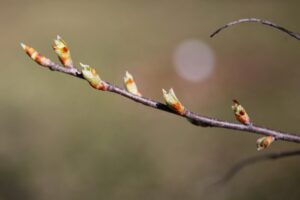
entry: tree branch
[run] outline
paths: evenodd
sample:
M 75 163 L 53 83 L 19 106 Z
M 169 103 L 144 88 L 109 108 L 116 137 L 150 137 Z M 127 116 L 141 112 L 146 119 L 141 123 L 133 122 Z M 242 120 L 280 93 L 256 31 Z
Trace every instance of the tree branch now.
M 234 176 L 244 168 L 250 165 L 256 164 L 256 163 L 265 161 L 274 160 L 295 156 L 300 156 L 300 149 L 295 150 L 287 151 L 271 153 L 262 155 L 255 156 L 244 159 L 233 165 L 224 176 L 224 177 L 214 184 L 215 185 L 222 185 L 226 183 L 231 180 Z
M 136 102 L 155 109 L 174 114 L 185 118 L 189 120 L 193 124 L 198 126 L 207 127 L 212 127 L 229 129 L 239 131 L 258 134 L 268 136 L 273 136 L 277 140 L 282 140 L 290 142 L 300 143 L 300 135 L 284 132 L 282 132 L 262 127 L 254 125 L 255 124 L 246 125 L 234 123 L 212 118 L 200 115 L 185 109 L 184 113 L 181 114 L 174 111 L 167 106 L 167 105 L 157 101 L 140 96 L 135 95 L 119 87 L 107 82 L 103 81 L 107 86 L 106 91 L 112 92 L 123 96 Z M 75 68 L 67 68 L 57 64 L 51 61 L 46 60 L 46 67 L 44 64 L 43 66 L 51 70 L 61 72 L 73 76 L 77 78 L 84 79 L 82 72 Z M 41 64 L 39 61 L 35 61 Z
M 213 37 L 221 31 L 223 31 L 222 30 L 234 25 L 246 22 L 254 22 L 259 23 L 264 25 L 269 26 L 276 29 L 286 33 L 292 37 L 296 38 L 294 39 L 300 40 L 300 34 L 293 32 L 287 29 L 272 22 L 271 21 L 254 18 L 244 18 L 246 19 L 241 19 L 234 21 L 231 22 L 221 27 L 211 34 L 210 37 Z

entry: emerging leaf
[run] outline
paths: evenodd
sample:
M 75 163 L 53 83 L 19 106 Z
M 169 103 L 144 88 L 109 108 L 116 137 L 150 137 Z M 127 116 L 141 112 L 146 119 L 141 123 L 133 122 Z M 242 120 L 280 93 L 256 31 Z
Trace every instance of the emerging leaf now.
M 139 92 L 136 84 L 134 80 L 132 75 L 127 71 L 126 72 L 124 79 L 124 84 L 127 91 L 138 96 L 142 96 L 140 92 Z
M 275 138 L 272 136 L 266 136 L 262 137 L 258 139 L 257 140 L 257 150 L 259 151 L 267 148 L 274 142 Z
M 175 94 L 173 89 L 171 88 L 168 92 L 163 89 L 162 88 L 163 94 L 163 96 L 167 105 L 173 110 L 181 114 L 184 114 L 185 109 L 184 107 L 178 99 Z
M 251 123 L 250 118 L 247 113 L 245 109 L 242 106 L 237 100 L 233 100 L 234 104 L 233 103 L 232 109 L 234 113 L 237 120 L 243 124 L 248 125 L 252 124 Z
M 84 79 L 86 79 L 93 88 L 100 90 L 106 90 L 107 88 L 107 84 L 103 81 L 102 81 L 100 77 L 97 73 L 95 69 L 90 67 L 91 66 L 80 63 L 81 67 L 83 68 L 82 71 L 82 72 Z
M 73 67 L 73 60 L 72 62 L 70 51 L 66 43 L 58 34 L 57 39 L 54 40 L 54 42 L 53 46 L 52 46 L 59 58 L 59 59 L 64 66 L 69 68 Z

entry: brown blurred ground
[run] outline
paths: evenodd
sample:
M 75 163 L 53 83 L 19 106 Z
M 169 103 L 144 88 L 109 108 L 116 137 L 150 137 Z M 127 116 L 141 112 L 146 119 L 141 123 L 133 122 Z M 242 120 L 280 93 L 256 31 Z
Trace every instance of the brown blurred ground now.
M 255 135 L 217 129 L 206 129 L 195 127 L 180 118 L 147 108 L 115 95 L 94 91 L 84 82 L 62 74 L 50 72 L 36 65 L 20 50 L 19 41 L 30 45 L 52 59 L 57 60 L 51 48 L 52 40 L 58 33 L 69 43 L 75 63 L 82 62 L 94 66 L 105 80 L 121 85 L 123 75 L 127 69 L 133 73 L 144 95 L 162 100 L 161 88 L 173 87 L 183 103 L 194 112 L 234 121 L 230 107 L 232 97 L 239 99 L 247 109 L 255 123 L 282 130 L 300 132 L 299 123 L 299 83 L 300 71 L 299 42 L 283 33 L 257 24 L 243 24 L 226 30 L 212 39 L 208 37 L 216 28 L 232 20 L 247 17 L 256 17 L 270 20 L 300 33 L 299 18 L 300 1 L 182 1 L 178 0 L 166 1 L 25 1 L 0 1 L 1 50 L 0 147 L 0 199 L 37 199 L 41 200 L 64 199 L 126 199 L 130 200 L 209 199 L 299 199 L 300 193 L 298 187 L 300 182 L 299 161 L 297 157 L 278 161 L 261 163 L 243 170 L 223 190 L 214 190 L 213 194 L 204 191 L 207 185 L 225 173 L 232 164 L 247 156 L 258 154 L 255 149 Z M 189 38 L 200 39 L 212 47 L 216 55 L 216 67 L 214 73 L 205 83 L 191 83 L 181 78 L 175 73 L 172 61 L 173 49 L 182 41 Z M 295 144 L 276 142 L 268 152 L 297 148 Z

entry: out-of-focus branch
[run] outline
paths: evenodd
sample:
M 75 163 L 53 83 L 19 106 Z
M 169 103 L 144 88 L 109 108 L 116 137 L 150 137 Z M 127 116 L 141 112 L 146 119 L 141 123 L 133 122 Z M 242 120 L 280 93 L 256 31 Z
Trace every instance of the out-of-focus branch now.
M 108 82 L 101 80 L 95 69 L 91 68 L 87 65 L 82 65 L 85 68 L 81 71 L 80 71 L 72 65 L 73 66 L 60 65 L 53 62 L 49 59 L 41 55 L 36 51 L 34 49 L 23 44 L 21 44 L 23 48 L 30 57 L 36 62 L 42 66 L 47 68 L 51 70 L 60 72 L 82 79 L 87 80 L 93 88 L 104 91 L 112 92 L 123 96 L 136 102 L 155 109 L 174 114 L 178 116 L 186 118 L 190 122 L 195 125 L 205 127 L 212 127 L 228 129 L 245 132 L 274 137 L 275 140 L 282 140 L 291 142 L 300 143 L 300 135 L 284 132 L 274 130 L 258 126 L 253 124 L 254 123 L 240 124 L 234 123 L 221 120 L 200 115 L 193 112 L 184 107 L 178 100 L 173 90 L 168 93 L 164 90 L 164 96 L 167 104 L 162 103 L 145 97 L 138 93 L 135 94 L 112 84 Z M 71 62 L 66 62 L 71 59 L 69 52 L 64 42 L 59 36 L 56 41 L 57 45 L 61 45 L 61 48 L 55 46 L 55 50 L 59 52 L 58 57 L 59 55 L 60 60 L 67 60 L 62 64 L 67 63 L 73 63 Z
M 300 149 L 298 149 L 296 150 L 284 151 L 255 156 L 244 159 L 233 165 L 223 177 L 223 178 L 214 184 L 218 185 L 222 185 L 233 179 L 232 178 L 236 175 L 236 174 L 246 167 L 257 163 L 260 162 L 274 160 L 290 157 L 295 156 L 300 156 Z
M 293 37 L 298 40 L 300 40 L 300 34 L 293 32 L 285 28 L 274 23 L 270 21 L 256 18 L 244 18 L 246 19 L 241 19 L 234 21 L 231 22 L 221 27 L 211 34 L 210 37 L 213 37 L 221 31 L 231 26 L 242 23 L 247 22 L 254 22 L 259 23 L 264 25 L 269 26 L 276 29 L 286 33 L 292 37 Z

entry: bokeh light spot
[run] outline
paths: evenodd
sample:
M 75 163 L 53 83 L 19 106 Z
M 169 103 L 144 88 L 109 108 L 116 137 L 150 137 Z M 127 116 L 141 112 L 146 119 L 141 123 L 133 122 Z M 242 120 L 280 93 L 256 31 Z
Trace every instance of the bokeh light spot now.
M 195 82 L 199 82 L 204 81 L 211 76 L 214 69 L 215 57 L 213 50 L 208 45 L 203 42 L 199 40 L 193 39 L 189 39 L 180 43 L 176 48 L 174 53 L 173 60 L 176 71 L 178 75 L 188 81 Z

